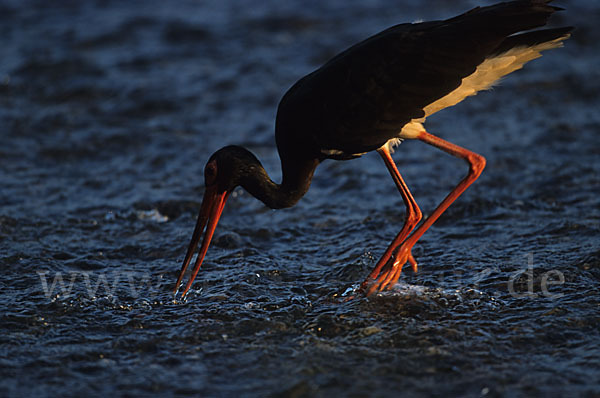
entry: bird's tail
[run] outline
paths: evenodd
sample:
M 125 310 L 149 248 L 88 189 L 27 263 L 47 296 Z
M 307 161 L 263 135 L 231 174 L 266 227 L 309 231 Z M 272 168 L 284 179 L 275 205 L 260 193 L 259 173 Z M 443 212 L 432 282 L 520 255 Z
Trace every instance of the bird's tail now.
M 460 20 L 465 21 L 469 20 L 470 23 L 463 25 L 476 32 L 484 32 L 486 31 L 507 36 L 546 25 L 547 21 L 554 12 L 562 10 L 562 8 L 549 5 L 552 0 L 517 0 L 484 7 L 477 7 L 463 14 L 445 21 L 450 23 L 459 21 Z
M 573 28 L 574 27 L 563 27 L 559 28 L 539 30 L 513 35 L 506 38 L 496 49 L 493 54 L 495 55 L 504 53 L 516 47 L 523 47 L 532 48 L 539 47 L 541 51 L 562 46 L 562 41 L 568 39 Z

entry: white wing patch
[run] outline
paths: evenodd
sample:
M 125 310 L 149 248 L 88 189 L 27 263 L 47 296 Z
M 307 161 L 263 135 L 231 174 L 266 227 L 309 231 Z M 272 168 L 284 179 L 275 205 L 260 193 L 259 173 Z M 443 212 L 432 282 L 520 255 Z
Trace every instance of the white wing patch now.
M 547 50 L 562 47 L 563 41 L 570 37 L 570 33 L 554 40 L 542 43 L 529 47 L 525 46 L 512 48 L 505 52 L 497 55 L 492 58 L 488 58 L 478 66 L 475 72 L 463 79 L 461 85 L 453 91 L 425 107 L 425 117 L 413 120 L 413 122 L 423 122 L 425 118 L 443 109 L 457 104 L 469 96 L 475 95 L 480 91 L 485 90 L 490 88 L 504 76 L 523 67 L 524 64 L 534 59 L 541 57 L 541 52 Z
M 344 153 L 343 151 L 334 149 L 321 149 L 321 151 L 320 151 L 322 154 L 330 156 L 343 155 Z
M 427 117 L 445 108 L 455 105 L 470 96 L 476 95 L 480 91 L 489 89 L 504 76 L 522 68 L 524 64 L 542 56 L 541 51 L 562 47 L 563 41 L 569 38 L 569 33 L 554 40 L 531 46 L 514 47 L 507 51 L 486 59 L 477 67 L 474 73 L 462 79 L 461 85 L 451 92 L 430 104 L 424 108 L 425 116 L 417 119 L 413 119 L 403 127 L 398 136 L 387 141 L 384 145 L 393 153 L 395 148 L 405 139 L 417 139 L 420 133 L 426 131 L 422 124 Z M 342 155 L 343 151 L 332 149 L 320 150 L 326 155 Z M 355 154 L 359 156 L 363 154 Z

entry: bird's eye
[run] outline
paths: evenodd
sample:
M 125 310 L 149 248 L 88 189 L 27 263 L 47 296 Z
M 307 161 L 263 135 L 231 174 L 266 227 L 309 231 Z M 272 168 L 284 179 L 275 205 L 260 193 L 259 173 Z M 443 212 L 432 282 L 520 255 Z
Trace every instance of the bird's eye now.
M 205 181 L 206 185 L 211 185 L 215 181 L 217 174 L 217 166 L 215 161 L 211 161 L 206 165 L 204 173 L 205 175 Z

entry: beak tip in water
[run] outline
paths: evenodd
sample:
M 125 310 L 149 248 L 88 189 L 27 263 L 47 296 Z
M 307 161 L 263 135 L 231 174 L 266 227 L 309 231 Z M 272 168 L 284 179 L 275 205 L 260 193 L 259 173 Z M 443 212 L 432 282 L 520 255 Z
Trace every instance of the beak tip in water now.
M 173 295 L 177 296 L 186 270 L 193 256 L 195 250 L 199 243 L 203 231 L 205 232 L 203 241 L 200 246 L 200 250 L 195 262 L 194 268 L 190 277 L 181 296 L 182 300 L 184 300 L 199 270 L 207 251 L 209 245 L 225 204 L 230 192 L 228 191 L 219 192 L 214 189 L 206 189 L 200 211 L 190 244 L 189 244 L 185 259 L 180 272 Z

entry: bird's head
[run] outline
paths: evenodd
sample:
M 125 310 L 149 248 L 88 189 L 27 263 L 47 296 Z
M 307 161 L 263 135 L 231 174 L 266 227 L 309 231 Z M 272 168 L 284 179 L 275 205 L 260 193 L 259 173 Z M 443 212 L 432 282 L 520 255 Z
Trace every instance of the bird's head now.
M 243 185 L 249 174 L 256 173 L 257 165 L 261 164 L 252 153 L 242 147 L 234 146 L 228 146 L 220 149 L 210 157 L 204 169 L 205 191 L 198 218 L 175 289 L 176 294 L 195 250 L 199 244 L 202 233 L 205 229 L 203 240 L 194 267 L 192 275 L 183 292 L 183 297 L 190 288 L 199 270 L 206 253 L 229 194 L 238 186 Z
M 209 159 L 204 169 L 205 185 L 207 189 L 215 189 L 221 192 L 230 192 L 238 186 L 243 185 L 244 181 L 254 170 L 256 165 L 260 165 L 258 159 L 249 151 L 242 147 L 230 145 L 222 148 L 215 152 Z

